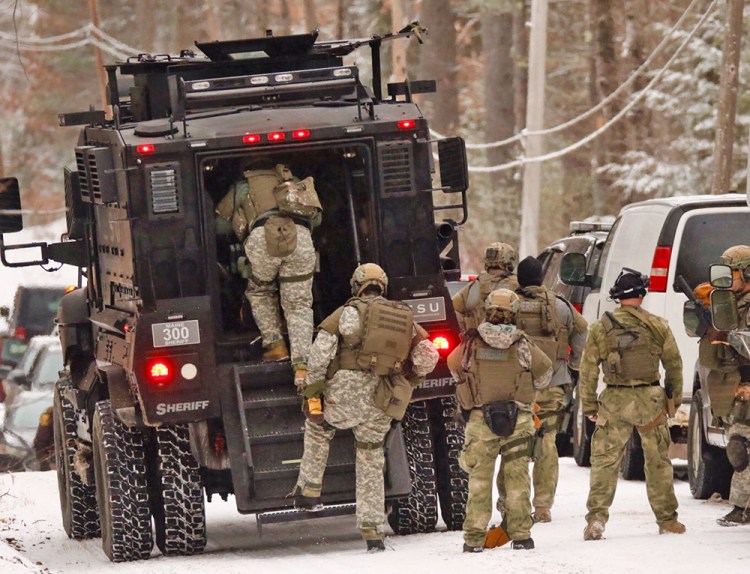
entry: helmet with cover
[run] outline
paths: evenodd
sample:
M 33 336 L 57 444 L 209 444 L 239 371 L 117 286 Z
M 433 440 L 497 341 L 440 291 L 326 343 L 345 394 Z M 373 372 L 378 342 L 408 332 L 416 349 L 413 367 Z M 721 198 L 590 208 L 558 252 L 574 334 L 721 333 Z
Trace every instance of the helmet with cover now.
M 515 266 L 517 258 L 515 250 L 511 245 L 501 242 L 493 242 L 486 249 L 484 259 L 485 270 L 496 269 L 504 269 L 511 272 Z
M 388 284 L 388 278 L 385 272 L 379 265 L 372 263 L 366 263 L 357 267 L 354 272 L 350 281 L 353 296 L 360 296 L 367 287 L 373 285 L 378 286 L 382 295 L 385 295 Z
M 485 309 L 486 319 L 491 322 L 512 323 L 520 305 L 520 301 L 518 295 L 513 291 L 502 287 L 491 292 L 485 301 Z
M 721 263 L 728 266 L 734 270 L 743 272 L 743 275 L 746 280 L 750 280 L 750 246 L 744 245 L 736 245 L 731 247 L 730 247 L 723 252 L 720 259 Z
M 633 269 L 624 267 L 618 276 L 613 286 L 609 291 L 610 298 L 619 301 L 625 299 L 641 298 L 645 297 L 650 281 L 648 277 Z

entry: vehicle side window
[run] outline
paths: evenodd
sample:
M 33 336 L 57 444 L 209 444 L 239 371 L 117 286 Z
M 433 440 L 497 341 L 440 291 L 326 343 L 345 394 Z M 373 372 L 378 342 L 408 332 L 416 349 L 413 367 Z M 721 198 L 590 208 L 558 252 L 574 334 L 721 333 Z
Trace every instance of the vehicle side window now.
M 603 281 L 603 276 L 605 272 L 606 266 L 605 264 L 612 246 L 614 237 L 616 236 L 618 227 L 622 218 L 618 218 L 612 227 L 605 243 L 602 249 L 598 264 L 592 282 L 596 289 L 600 289 Z
M 710 264 L 717 263 L 722 252 L 731 246 L 741 244 L 750 245 L 750 226 L 748 226 L 748 213 L 744 211 L 688 214 L 682 234 L 678 256 L 675 277 L 683 275 L 691 287 L 708 281 Z M 700 246 L 696 250 L 693 246 Z

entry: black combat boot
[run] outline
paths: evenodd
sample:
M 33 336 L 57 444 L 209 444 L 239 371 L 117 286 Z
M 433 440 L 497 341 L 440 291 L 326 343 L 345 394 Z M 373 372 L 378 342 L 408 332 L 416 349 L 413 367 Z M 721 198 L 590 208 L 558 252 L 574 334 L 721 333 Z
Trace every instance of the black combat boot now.
M 295 508 L 311 512 L 319 511 L 323 509 L 323 505 L 320 496 L 312 497 L 303 495 L 301 490 L 298 485 L 294 491 L 294 504 Z
M 717 524 L 724 526 L 737 526 L 750 524 L 750 510 L 736 506 L 735 506 L 732 511 L 717 520 Z
M 483 546 L 471 546 L 465 543 L 463 545 L 463 552 L 466 553 L 479 553 L 483 552 L 484 548 Z
M 369 553 L 373 553 L 387 550 L 386 549 L 383 540 L 378 539 L 366 540 L 367 546 L 367 550 Z
M 512 548 L 515 550 L 529 550 L 535 548 L 534 542 L 532 538 L 526 538 L 528 539 L 516 540 L 512 540 Z

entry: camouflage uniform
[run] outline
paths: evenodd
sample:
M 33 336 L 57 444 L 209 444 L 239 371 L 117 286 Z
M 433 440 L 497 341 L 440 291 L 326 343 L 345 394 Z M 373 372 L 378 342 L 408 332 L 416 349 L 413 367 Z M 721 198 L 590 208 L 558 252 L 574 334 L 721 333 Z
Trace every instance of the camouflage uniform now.
M 556 438 L 563 412 L 567 403 L 567 398 L 572 391 L 572 382 L 569 369 L 578 371 L 582 352 L 587 332 L 587 321 L 567 301 L 551 292 L 543 286 L 529 286 L 517 290 L 523 306 L 523 301 L 551 297 L 555 306 L 555 316 L 561 328 L 567 331 L 566 335 L 557 334 L 556 341 L 563 335 L 565 346 L 570 348 L 568 360 L 555 356 L 548 356 L 554 365 L 554 372 L 549 387 L 537 393 L 535 402 L 538 406 L 537 415 L 544 427 L 541 447 L 534 462 L 532 474 L 534 495 L 533 506 L 537 511 L 550 510 L 554 503 L 559 474 L 558 456 Z M 504 513 L 505 505 L 504 466 L 502 464 L 497 478 L 498 496 L 497 508 Z M 532 341 L 537 342 L 534 336 L 530 336 Z M 519 323 L 519 328 L 524 329 L 523 325 Z
M 380 377 L 363 370 L 339 369 L 325 385 L 323 415 L 327 424 L 320 425 L 307 420 L 305 424 L 304 454 L 301 462 L 297 486 L 302 496 L 319 498 L 322 488 L 322 482 L 329 451 L 329 444 L 337 429 L 353 429 L 356 445 L 356 513 L 357 527 L 365 540 L 383 539 L 385 518 L 384 471 L 384 440 L 392 419 L 374 405 L 373 396 Z M 315 382 L 324 380 L 329 366 L 339 351 L 340 337 L 352 335 L 360 332 L 362 327 L 359 315 L 355 307 L 346 306 L 341 314 L 337 333 L 330 333 L 321 329 L 309 352 L 307 381 Z M 409 356 L 414 374 L 421 377 L 433 370 L 439 358 L 438 352 L 430 341 L 425 339 L 414 345 Z
M 590 326 L 582 357 L 578 387 L 585 416 L 597 416 L 596 427 L 592 438 L 590 488 L 587 503 L 588 513 L 585 518 L 589 524 L 599 522 L 603 528 L 609 518 L 609 508 L 614 498 L 619 469 L 625 448 L 636 426 L 640 435 L 644 454 L 647 491 L 649 502 L 660 527 L 676 521 L 678 504 L 674 492 L 672 465 L 668 453 L 670 439 L 665 410 L 665 392 L 656 380 L 630 379 L 613 384 L 613 376 L 608 368 L 603 368 L 605 382 L 607 387 L 598 398 L 596 393 L 601 362 L 607 365 L 613 349 L 608 346 L 605 324 L 602 318 Z M 679 406 L 682 396 L 682 361 L 673 335 L 667 321 L 642 309 L 621 306 L 612 313 L 616 321 L 626 327 L 645 326 L 650 334 L 649 351 L 661 361 L 665 371 L 665 385 L 672 385 L 674 403 Z M 659 377 L 657 364 L 655 379 Z
M 528 402 L 517 402 L 519 409 L 515 430 L 509 437 L 500 437 L 493 432 L 485 421 L 481 407 L 483 403 L 478 388 L 490 389 L 500 382 L 486 381 L 476 382 L 476 378 L 470 375 L 472 363 L 476 362 L 477 353 L 482 349 L 487 348 L 517 351 L 518 364 L 522 370 L 529 372 L 534 389 L 541 390 L 548 385 L 552 376 L 552 364 L 542 351 L 530 342 L 514 325 L 483 322 L 478 326 L 478 337 L 465 341 L 449 355 L 448 364 L 454 378 L 458 381 L 457 396 L 462 410 L 470 411 L 465 433 L 465 442 L 459 461 L 461 467 L 468 475 L 468 494 L 465 520 L 463 525 L 465 546 L 477 548 L 483 545 L 492 510 L 492 485 L 496 459 L 499 451 L 505 463 L 505 483 L 508 493 L 507 532 L 512 541 L 530 539 L 531 517 L 529 462 L 535 431 L 532 416 L 533 388 Z
M 284 257 L 272 257 L 268 253 L 264 228 L 260 226 L 252 230 L 244 245 L 246 254 L 251 266 L 251 274 L 246 295 L 251 305 L 253 316 L 261 333 L 264 347 L 268 348 L 271 344 L 282 339 L 282 325 L 279 307 L 279 298 L 287 325 L 293 363 L 304 362 L 313 337 L 312 287 L 316 258 L 310 230 L 306 227 L 297 224 L 297 247 L 292 253 Z
M 518 287 L 518 282 L 513 270 L 516 260 L 515 250 L 510 244 L 499 242 L 493 242 L 486 248 L 484 259 L 485 271 L 463 288 L 451 299 L 461 331 L 478 327 L 485 319 L 485 309 L 484 304 L 488 296 L 492 291 L 503 288 L 513 291 Z

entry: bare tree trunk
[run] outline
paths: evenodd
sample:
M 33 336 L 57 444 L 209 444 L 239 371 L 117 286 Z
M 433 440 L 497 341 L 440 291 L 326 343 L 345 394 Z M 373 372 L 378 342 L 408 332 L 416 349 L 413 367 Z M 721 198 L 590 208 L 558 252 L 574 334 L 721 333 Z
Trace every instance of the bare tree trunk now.
M 153 0 L 137 0 L 136 5 L 136 18 L 138 30 L 139 45 L 142 49 L 152 53 L 156 53 L 166 51 L 166 47 L 155 46 L 155 26 L 156 18 L 154 12 L 157 9 Z
M 314 0 L 304 0 L 304 13 L 306 32 L 310 32 L 314 30 L 318 27 L 318 21 L 315 8 Z
M 406 56 L 408 44 L 404 41 L 395 41 L 391 43 L 392 67 L 392 71 L 390 81 L 395 82 L 403 82 L 407 77 L 406 60 Z M 404 4 L 404 0 L 391 0 L 391 32 L 396 33 L 406 25 L 406 9 Z
M 205 0 L 203 9 L 205 14 L 207 40 L 211 41 L 218 40 L 225 40 L 229 38 L 219 36 L 222 35 L 221 34 L 216 12 L 218 8 L 215 3 L 210 0 Z
M 645 60 L 646 51 L 644 35 L 649 21 L 651 0 L 625 0 L 623 4 L 625 12 L 625 33 L 623 51 L 625 55 L 627 71 L 629 75 L 641 66 Z M 643 150 L 649 152 L 650 145 L 649 131 L 651 115 L 645 103 L 641 102 L 634 107 L 630 113 L 628 122 L 625 126 L 626 132 L 627 148 L 633 150 Z M 638 93 L 649 83 L 644 73 L 635 79 L 631 93 Z
M 449 0 L 424 0 L 421 6 L 420 23 L 429 29 L 429 44 L 425 44 L 420 51 L 419 78 L 424 79 L 435 79 L 437 83 L 437 94 L 428 94 L 420 97 L 420 102 L 434 129 L 443 134 L 451 134 L 459 124 L 459 100 L 458 96 L 456 32 L 454 25 L 455 17 Z
M 278 35 L 288 35 L 290 32 L 290 12 L 289 7 L 288 0 L 279 0 L 280 8 L 280 24 L 278 32 Z

